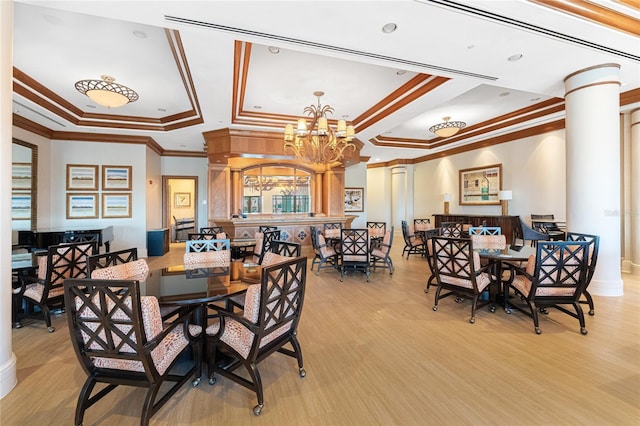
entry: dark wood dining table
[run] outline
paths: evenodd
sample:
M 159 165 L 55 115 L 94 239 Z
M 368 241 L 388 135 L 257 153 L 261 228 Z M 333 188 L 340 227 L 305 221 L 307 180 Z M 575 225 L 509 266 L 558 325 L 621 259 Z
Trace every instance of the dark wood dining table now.
M 492 274 L 496 277 L 492 286 L 498 294 L 502 293 L 504 311 L 510 313 L 507 302 L 509 296 L 508 291 L 508 282 L 514 278 L 511 276 L 506 283 L 502 276 L 505 269 L 505 264 L 509 263 L 514 265 L 520 262 L 526 262 L 531 255 L 536 256 L 536 247 L 513 245 L 507 245 L 506 249 L 487 249 L 479 248 L 474 250 L 479 253 L 480 258 L 493 263 L 494 267 Z

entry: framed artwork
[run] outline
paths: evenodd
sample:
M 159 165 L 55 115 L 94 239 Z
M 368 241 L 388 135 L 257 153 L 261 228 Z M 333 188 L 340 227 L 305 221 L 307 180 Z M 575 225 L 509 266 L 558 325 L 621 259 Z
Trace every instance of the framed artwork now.
M 67 164 L 66 187 L 67 190 L 98 190 L 98 165 L 85 165 Z
M 66 193 L 66 219 L 92 219 L 98 217 L 98 193 Z
M 191 194 L 189 193 L 178 192 L 174 193 L 174 206 L 177 207 L 190 207 L 191 205 Z
M 364 188 L 345 188 L 344 203 L 344 208 L 345 212 L 364 212 Z
M 131 193 L 124 194 L 120 193 L 102 193 L 102 218 L 131 218 Z
M 11 210 L 11 214 L 12 220 L 27 220 L 31 219 L 31 193 L 12 193 Z
M 459 205 L 500 205 L 498 194 L 502 187 L 502 164 L 496 164 L 487 166 L 459 170 Z
M 132 166 L 120 166 L 102 165 L 102 190 L 132 190 L 132 185 L 131 177 L 132 173 Z
M 19 163 L 15 162 L 17 163 L 12 163 L 12 189 L 21 190 L 30 190 L 32 182 L 32 167 L 31 163 Z

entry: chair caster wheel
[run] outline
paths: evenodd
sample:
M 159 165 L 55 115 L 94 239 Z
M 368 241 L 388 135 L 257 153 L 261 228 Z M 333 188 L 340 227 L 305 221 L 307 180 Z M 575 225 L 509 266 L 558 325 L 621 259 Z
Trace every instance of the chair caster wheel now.
M 583 327 L 582 327 L 580 331 L 582 335 L 587 335 L 588 333 L 587 329 Z
M 306 370 L 305 372 L 304 368 L 300 368 L 299 371 L 299 376 L 302 378 L 306 377 Z
M 511 314 L 512 313 L 511 309 L 507 308 L 505 308 L 505 312 L 508 314 Z
M 495 313 L 496 312 L 496 308 L 497 307 L 494 306 L 490 307 L 490 311 L 491 313 Z
M 192 381 L 192 385 L 193 387 L 197 387 L 199 384 L 201 379 L 200 378 L 199 376 L 198 378 L 197 378 Z
M 259 404 L 253 407 L 253 413 L 255 416 L 259 416 L 261 413 L 263 406 L 264 405 Z
M 432 309 L 434 310 L 432 311 L 437 311 L 438 307 L 436 306 L 435 305 Z
M 217 382 L 216 381 L 215 377 L 210 377 L 208 383 L 209 381 L 209 385 L 213 385 Z
M 475 323 L 475 317 L 471 317 L 469 320 L 470 323 L 473 324 Z
M 538 327 L 535 328 L 535 333 L 537 334 L 541 334 L 542 330 L 541 332 L 541 329 Z
M 49 333 L 53 333 L 55 331 L 55 327 L 51 326 L 47 328 L 47 329 Z
M 587 313 L 591 316 L 594 316 L 595 314 L 594 310 L 591 310 Z

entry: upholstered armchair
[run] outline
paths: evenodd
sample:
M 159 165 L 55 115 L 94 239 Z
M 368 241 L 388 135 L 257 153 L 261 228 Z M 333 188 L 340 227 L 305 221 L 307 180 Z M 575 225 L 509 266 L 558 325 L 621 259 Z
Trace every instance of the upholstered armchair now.
M 538 310 L 546 312 L 546 308 L 554 308 L 570 316 L 579 320 L 581 334 L 587 334 L 584 316 L 579 301 L 586 287 L 588 272 L 588 257 L 589 241 L 538 241 L 536 256 L 530 256 L 525 269 L 520 270 L 512 282 L 508 283 L 508 290 L 514 289 L 517 298 L 507 298 L 507 308 L 515 308 L 528 315 L 533 319 L 535 332 L 540 335 L 541 329 L 539 325 Z M 569 310 L 565 305 L 572 305 L 573 311 Z M 515 303 L 513 299 L 519 300 L 523 303 Z
M 469 235 L 501 235 L 501 228 L 499 227 L 488 227 L 484 226 L 476 227 L 471 226 L 468 230 Z
M 56 328 L 51 325 L 51 315 L 50 310 L 56 308 L 65 309 L 63 283 L 66 278 L 87 278 L 87 258 L 97 252 L 97 241 L 93 242 L 62 244 L 49 247 L 46 254 L 41 255 L 38 259 L 38 268 L 37 281 L 29 284 L 24 283 L 19 291 L 27 305 L 25 313 L 19 315 L 19 318 L 32 318 L 44 320 L 49 332 L 54 332 Z M 34 310 L 34 306 L 39 307 L 39 313 Z
M 328 245 L 321 231 L 315 226 L 310 227 L 312 245 L 314 252 L 314 257 L 312 261 L 311 271 L 316 264 L 318 265 L 316 272 L 316 275 L 318 275 L 323 266 L 328 267 L 336 268 L 338 264 L 338 255 L 334 248 L 334 247 Z
M 472 300 L 470 323 L 475 323 L 475 313 L 477 309 L 489 304 L 491 305 L 491 312 L 495 312 L 495 296 L 491 299 L 478 304 L 481 293 L 485 291 L 491 282 L 491 278 L 486 267 L 481 266 L 479 254 L 473 248 L 473 241 L 468 238 L 453 238 L 435 237 L 430 240 L 432 245 L 433 261 L 433 270 L 435 274 L 438 287 L 436 292 L 433 310 L 437 312 L 439 300 L 454 295 L 459 302 L 466 296 Z
M 323 234 L 326 240 L 331 241 L 338 241 L 341 237 L 342 223 L 337 222 L 333 223 L 323 223 Z
M 392 260 L 390 256 L 391 248 L 393 240 L 394 227 L 392 226 L 390 230 L 386 232 L 382 240 L 371 252 L 371 261 L 374 272 L 378 265 L 378 263 L 382 263 L 381 267 L 389 269 L 390 276 L 394 273 L 394 268 Z
M 421 256 L 425 254 L 425 241 L 421 237 L 414 234 L 410 232 L 408 222 L 406 221 L 401 221 L 402 232 L 405 245 L 403 249 L 402 256 L 406 253 L 408 259 L 411 254 L 417 254 Z
M 440 234 L 442 237 L 446 237 L 459 238 L 463 237 L 463 224 L 458 222 L 441 222 L 441 229 Z
M 280 240 L 275 240 L 271 242 L 270 251 L 274 253 L 289 257 L 299 257 L 301 254 L 302 248 L 300 243 L 284 241 Z M 264 265 L 264 258 L 262 263 Z
M 386 222 L 381 222 L 369 221 L 365 224 L 367 224 L 367 228 L 369 231 L 369 235 L 371 239 L 379 238 L 383 238 L 386 232 Z
M 276 240 L 280 240 L 281 230 L 276 229 L 274 230 L 269 230 L 262 232 L 258 232 L 255 234 L 256 238 L 256 242 L 253 255 L 253 262 L 258 264 L 262 264 L 262 260 L 264 253 L 270 250 L 271 245 L 272 241 Z
M 263 388 L 258 364 L 274 352 L 278 352 L 296 358 L 300 377 L 305 377 L 301 349 L 297 336 L 297 328 L 303 305 L 306 281 L 307 257 L 289 258 L 284 262 L 263 266 L 260 284 L 250 285 L 245 295 L 244 310 L 241 314 L 223 310 L 219 310 L 220 318 L 206 329 L 209 358 L 208 362 L 209 384 L 216 384 L 216 375 L 221 375 L 255 392 L 257 397 L 257 403 L 252 410 L 255 415 L 260 415 L 264 406 Z M 234 371 L 243 368 L 246 374 L 239 374 Z M 232 360 L 220 361 L 226 357 Z
M 593 298 L 588 291 L 588 288 L 594 274 L 598 258 L 599 244 L 599 236 L 572 232 L 568 232 L 566 236 L 567 241 L 585 241 L 589 243 L 588 254 L 588 259 L 587 263 L 588 269 L 585 288 L 583 294 L 580 300 L 580 304 L 588 304 L 589 308 L 589 315 L 593 316 L 595 314 Z
M 195 375 L 194 386 L 199 383 L 201 372 L 201 351 L 202 327 L 188 323 L 194 308 L 182 310 L 176 320 L 165 326 L 162 321 L 158 300 L 153 296 L 140 296 L 138 281 L 120 280 L 90 280 L 66 279 L 64 286 L 69 331 L 76 355 L 87 376 L 78 398 L 75 414 L 75 425 L 81 425 L 86 410 L 118 386 L 124 385 L 148 388 L 142 407 L 141 425 L 147 425 L 150 419 L 188 379 Z M 190 349 L 194 352 L 194 359 L 185 369 L 182 361 L 180 368 L 175 368 L 181 355 Z M 160 388 L 166 381 L 175 383 L 168 389 L 159 394 Z M 108 385 L 92 395 L 94 388 L 99 382 Z
M 145 281 L 149 275 L 149 268 L 145 259 L 139 259 L 137 260 L 108 267 L 93 270 L 91 274 L 91 279 L 114 280 L 130 280 Z
M 134 261 L 138 259 L 137 248 L 133 248 L 125 249 L 117 251 L 113 251 L 89 256 L 87 264 L 88 267 L 86 276 L 91 277 L 92 273 L 95 269 L 99 269 L 109 267 Z

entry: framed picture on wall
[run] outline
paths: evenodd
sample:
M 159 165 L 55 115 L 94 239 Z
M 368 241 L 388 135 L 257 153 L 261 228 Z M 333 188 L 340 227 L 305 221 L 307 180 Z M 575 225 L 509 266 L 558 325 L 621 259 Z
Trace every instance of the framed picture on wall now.
M 98 193 L 66 193 L 66 219 L 92 219 L 98 217 Z
M 492 165 L 459 170 L 459 205 L 500 205 L 499 192 L 502 188 L 502 164 L 496 164 Z
M 66 167 L 67 174 L 66 175 L 66 190 L 98 190 L 98 165 L 89 165 L 67 164 Z
M 31 193 L 20 193 L 14 192 L 12 193 L 11 210 L 11 214 L 12 220 L 27 220 L 31 218 Z
M 31 163 L 12 163 L 12 189 L 23 190 L 30 190 L 32 182 L 32 168 Z
M 125 166 L 103 165 L 102 168 L 102 190 L 132 190 L 132 166 Z
M 345 188 L 344 203 L 344 208 L 345 212 L 364 212 L 364 188 Z
M 191 193 L 177 192 L 175 193 L 174 194 L 174 206 L 177 207 L 190 207 L 191 205 Z
M 124 193 L 102 193 L 102 218 L 131 218 L 131 193 L 122 194 Z

